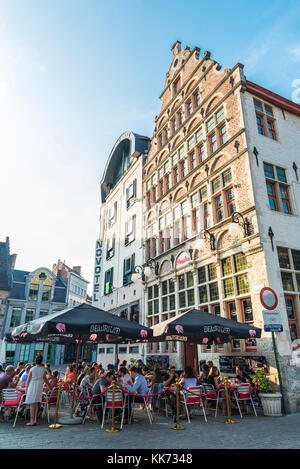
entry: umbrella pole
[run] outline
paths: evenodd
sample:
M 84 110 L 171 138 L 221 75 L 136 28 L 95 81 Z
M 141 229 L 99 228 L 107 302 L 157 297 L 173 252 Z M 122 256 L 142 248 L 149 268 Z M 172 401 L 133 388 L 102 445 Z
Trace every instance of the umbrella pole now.
M 75 395 L 76 388 L 77 376 L 78 372 L 79 354 L 80 353 L 81 341 L 79 341 L 77 347 L 76 363 L 75 372 L 74 389 L 74 393 Z M 74 399 L 74 394 L 72 398 L 71 412 L 71 416 L 73 415 Z
M 118 370 L 118 344 L 115 344 L 115 356 L 116 370 Z
M 43 361 L 44 363 L 44 357 L 45 347 L 45 343 L 44 341 L 43 346 L 42 353 Z

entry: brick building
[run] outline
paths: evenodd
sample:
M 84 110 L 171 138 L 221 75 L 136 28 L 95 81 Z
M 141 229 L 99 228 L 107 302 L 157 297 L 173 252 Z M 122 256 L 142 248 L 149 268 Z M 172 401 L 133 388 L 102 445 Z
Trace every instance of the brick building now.
M 268 285 L 278 293 L 283 332 L 276 335 L 284 387 L 290 412 L 300 407 L 300 368 L 287 366 L 300 333 L 300 244 L 299 231 L 300 187 L 298 169 L 300 162 L 300 106 L 245 79 L 243 64 L 238 63 L 229 69 L 223 69 L 206 50 L 202 55 L 198 47 L 181 49 L 181 43 L 177 41 L 172 48 L 173 57 L 161 96 L 161 110 L 155 121 L 155 128 L 143 174 L 145 261 L 150 258 L 159 263 L 159 275 L 152 274 L 145 284 L 145 324 L 150 326 L 174 316 L 193 307 L 263 328 L 262 306 L 259 297 L 260 289 Z M 193 364 L 198 351 L 198 359 L 212 359 L 218 366 L 220 356 L 256 358 L 261 357 L 266 360 L 273 379 L 277 380 L 271 334 L 264 331 L 260 340 L 236 340 L 220 347 L 210 347 L 168 342 L 148 345 L 148 356 L 168 355 L 171 362 L 182 368 L 184 362 Z

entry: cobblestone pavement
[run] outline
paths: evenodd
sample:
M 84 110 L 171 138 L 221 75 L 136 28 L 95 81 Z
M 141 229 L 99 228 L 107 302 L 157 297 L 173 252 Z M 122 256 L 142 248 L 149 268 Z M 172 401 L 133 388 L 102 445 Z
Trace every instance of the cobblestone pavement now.
M 101 429 L 99 423 L 92 421 L 88 421 L 83 425 L 65 425 L 59 429 L 49 429 L 45 420 L 40 420 L 36 427 L 25 427 L 23 419 L 18 419 L 16 427 L 12 428 L 13 421 L 5 422 L 0 422 L 0 449 L 104 449 L 140 449 L 144 448 L 155 449 L 192 449 L 196 448 L 205 449 L 249 449 L 300 448 L 300 413 L 282 417 L 272 418 L 260 416 L 256 418 L 250 415 L 241 420 L 238 416 L 233 416 L 237 424 L 231 425 L 225 425 L 223 415 L 215 419 L 212 415 L 208 416 L 208 423 L 205 422 L 202 416 L 193 416 L 190 426 L 186 420 L 182 422 L 186 428 L 182 431 L 174 431 L 170 428 L 173 424 L 171 418 L 155 414 L 154 425 L 150 425 L 146 415 L 142 410 L 137 410 L 136 415 L 138 421 L 130 425 L 124 425 L 123 430 L 118 433 L 111 434 Z M 50 418 L 53 423 L 53 411 Z M 107 423 L 106 428 L 111 427 Z M 66 415 L 64 411 L 61 416 Z

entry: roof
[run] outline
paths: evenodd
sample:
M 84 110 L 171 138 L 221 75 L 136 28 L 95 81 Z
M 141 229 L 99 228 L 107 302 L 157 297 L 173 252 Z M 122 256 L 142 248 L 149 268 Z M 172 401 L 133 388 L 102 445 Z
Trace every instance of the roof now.
M 150 140 L 148 137 L 139 135 L 129 131 L 122 134 L 115 143 L 108 158 L 101 182 L 101 196 L 102 202 L 104 202 L 111 189 L 116 186 L 116 185 L 128 167 L 130 157 L 136 153 L 144 153 L 149 150 Z
M 246 83 L 246 91 L 250 92 L 250 93 L 283 109 L 296 115 L 300 116 L 300 105 L 281 96 L 275 93 L 252 82 L 247 80 Z
M 13 270 L 12 273 L 13 282 L 12 289 L 9 296 L 10 299 L 25 300 L 26 302 L 25 291 L 26 281 L 25 276 L 31 273 L 30 272 L 21 270 Z M 65 283 L 61 277 L 57 276 L 56 278 L 55 285 L 53 300 L 51 301 L 58 303 L 66 303 L 67 287 Z

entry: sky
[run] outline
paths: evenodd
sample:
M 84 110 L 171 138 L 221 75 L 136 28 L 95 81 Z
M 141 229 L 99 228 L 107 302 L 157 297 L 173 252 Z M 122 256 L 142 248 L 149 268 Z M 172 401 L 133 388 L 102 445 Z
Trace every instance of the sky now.
M 109 153 L 118 137 L 127 129 L 151 137 L 154 127 L 154 119 L 160 109 L 159 96 L 163 89 L 166 74 L 172 59 L 171 47 L 176 40 L 181 40 L 183 46 L 200 47 L 202 55 L 206 49 L 225 68 L 233 67 L 236 62 L 244 63 L 246 78 L 300 104 L 300 0 L 249 1 L 165 0 L 0 0 L 0 242 L 10 236 L 11 252 L 17 253 L 16 269 L 31 271 L 39 267 L 51 267 L 59 259 L 63 259 L 69 266 L 82 265 L 82 275 L 90 281 L 90 294 L 93 275 L 95 244 L 99 231 L 100 181 Z

